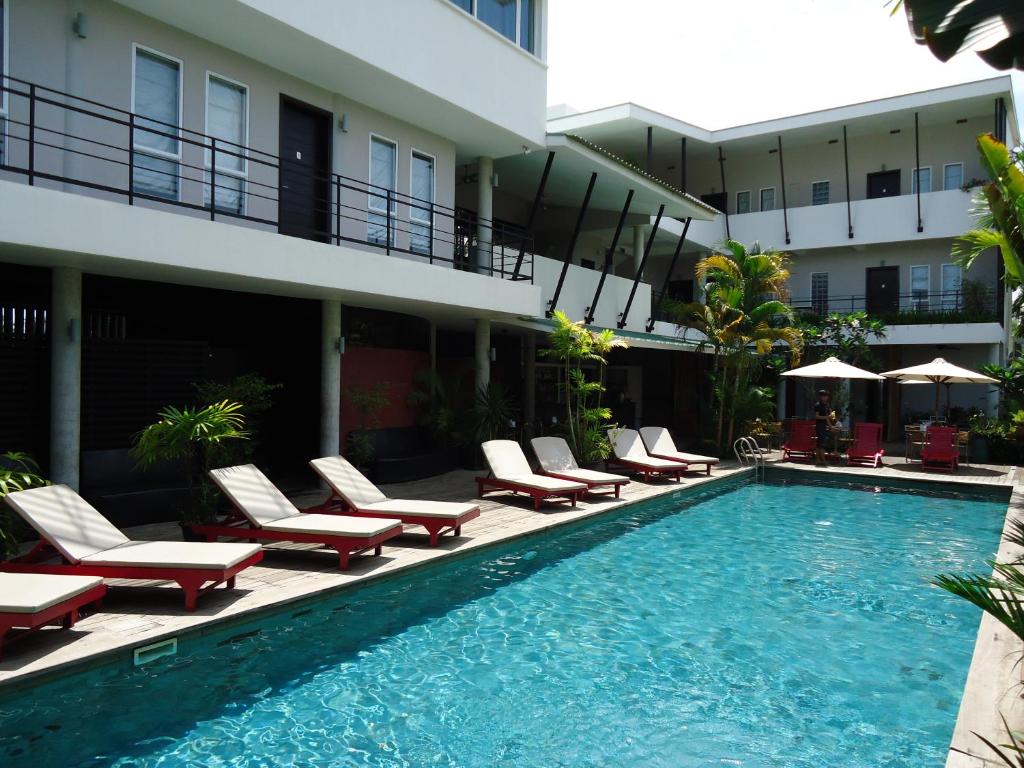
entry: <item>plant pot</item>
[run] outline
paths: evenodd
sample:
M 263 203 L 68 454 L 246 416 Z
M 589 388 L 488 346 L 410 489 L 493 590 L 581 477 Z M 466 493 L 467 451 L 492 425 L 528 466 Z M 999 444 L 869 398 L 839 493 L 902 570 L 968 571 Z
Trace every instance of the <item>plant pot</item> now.
M 205 536 L 196 532 L 193 528 L 192 524 L 184 523 L 178 523 L 181 529 L 183 541 L 190 542 L 204 542 L 207 540 Z
M 970 441 L 969 450 L 972 463 L 988 463 L 990 458 L 990 441 L 987 437 L 975 436 L 971 436 Z

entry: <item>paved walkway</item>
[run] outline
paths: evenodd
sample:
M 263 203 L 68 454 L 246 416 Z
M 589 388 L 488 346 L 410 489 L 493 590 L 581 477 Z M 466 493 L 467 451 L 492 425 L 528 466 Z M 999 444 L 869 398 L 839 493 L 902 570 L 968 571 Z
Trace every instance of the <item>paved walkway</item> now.
M 111 585 L 130 584 L 147 586 L 112 590 L 101 611 L 82 619 L 72 631 L 45 630 L 20 645 L 13 645 L 0 664 L 0 689 L 7 689 L 40 676 L 117 659 L 130 664 L 131 650 L 164 638 L 198 630 L 210 630 L 218 624 L 371 579 L 606 512 L 621 506 L 676 491 L 681 485 L 671 482 L 644 483 L 635 481 L 623 489 L 621 500 L 591 498 L 574 509 L 561 505 L 547 505 L 537 514 L 527 499 L 496 491 L 481 502 L 482 516 L 464 526 L 462 538 L 443 537 L 440 547 L 429 548 L 426 535 L 412 530 L 385 546 L 383 557 L 355 557 L 349 572 L 338 572 L 336 553 L 309 545 L 274 545 L 267 547 L 264 562 L 241 573 L 235 590 L 218 589 L 201 598 L 196 613 L 185 613 L 180 589 L 164 584 L 110 581 Z M 945 476 L 898 464 L 879 470 L 838 467 L 829 470 L 787 463 L 810 473 L 833 471 L 859 476 L 878 476 L 936 481 L 1011 485 L 1016 479 L 1016 468 L 988 466 L 965 467 L 957 476 Z M 462 501 L 475 497 L 474 472 L 458 471 L 427 480 L 383 487 L 388 496 Z M 173 523 L 137 527 L 126 531 L 130 538 L 148 540 L 180 538 L 178 527 Z M 710 478 L 695 472 L 686 476 L 681 487 L 693 487 L 736 474 L 740 468 L 725 462 Z M 294 498 L 299 507 L 318 503 L 325 494 L 315 491 Z

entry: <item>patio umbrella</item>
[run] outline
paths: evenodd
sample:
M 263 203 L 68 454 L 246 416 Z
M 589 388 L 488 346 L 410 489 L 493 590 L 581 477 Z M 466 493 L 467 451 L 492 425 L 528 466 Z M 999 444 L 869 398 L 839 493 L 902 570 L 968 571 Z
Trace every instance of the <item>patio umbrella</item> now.
M 936 358 L 931 362 L 906 368 L 885 372 L 881 375 L 903 382 L 914 381 L 935 383 L 935 414 L 938 418 L 940 396 L 940 384 L 950 385 L 956 383 L 975 383 L 979 384 L 996 383 L 994 378 L 952 364 L 941 358 Z
M 833 356 L 822 362 L 793 369 L 782 373 L 783 377 L 795 377 L 819 379 L 860 379 L 881 381 L 883 377 L 879 375 L 845 363 Z

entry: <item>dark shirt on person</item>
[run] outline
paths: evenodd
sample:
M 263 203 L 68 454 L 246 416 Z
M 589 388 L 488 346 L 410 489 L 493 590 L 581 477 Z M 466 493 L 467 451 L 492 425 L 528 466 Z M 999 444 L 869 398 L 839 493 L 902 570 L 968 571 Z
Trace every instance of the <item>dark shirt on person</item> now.
M 819 441 L 826 439 L 829 433 L 829 417 L 832 411 L 830 404 L 823 402 L 819 400 L 814 407 L 816 432 Z

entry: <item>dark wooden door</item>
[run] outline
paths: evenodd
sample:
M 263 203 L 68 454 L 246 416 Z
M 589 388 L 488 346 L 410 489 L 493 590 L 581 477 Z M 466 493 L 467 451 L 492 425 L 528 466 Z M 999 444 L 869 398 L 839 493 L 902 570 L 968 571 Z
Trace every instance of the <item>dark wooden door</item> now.
M 899 308 L 899 267 L 891 267 L 872 267 L 866 269 L 866 297 L 865 308 L 868 313 L 874 315 L 897 312 Z
M 279 233 L 325 242 L 330 241 L 331 227 L 331 133 L 332 119 L 329 113 L 298 101 L 282 96 L 280 107 L 280 131 L 279 152 L 281 167 L 279 175 Z
M 893 170 L 870 173 L 867 176 L 867 199 L 895 196 L 900 195 L 900 169 Z

